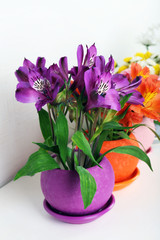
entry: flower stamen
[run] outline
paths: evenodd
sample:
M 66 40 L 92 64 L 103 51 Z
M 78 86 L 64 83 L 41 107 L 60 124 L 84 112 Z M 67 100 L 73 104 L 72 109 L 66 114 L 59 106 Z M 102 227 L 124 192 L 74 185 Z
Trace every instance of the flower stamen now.
M 109 86 L 108 87 L 108 82 L 103 82 L 101 79 L 100 85 L 99 85 L 97 93 L 102 96 L 106 96 L 105 95 L 108 90 Z
M 94 64 L 94 56 L 92 56 L 91 58 L 90 56 L 89 63 L 89 68 L 91 68 Z
M 155 97 L 158 93 L 156 92 L 150 92 L 146 93 L 144 97 L 145 101 L 144 100 L 143 104 L 145 107 L 151 100 L 152 102 L 153 97 L 154 99 Z
M 50 82 L 47 80 L 39 79 L 35 81 L 33 85 L 33 88 L 37 91 L 44 92 L 44 91 L 46 88 L 47 87 L 51 88 L 50 87 Z

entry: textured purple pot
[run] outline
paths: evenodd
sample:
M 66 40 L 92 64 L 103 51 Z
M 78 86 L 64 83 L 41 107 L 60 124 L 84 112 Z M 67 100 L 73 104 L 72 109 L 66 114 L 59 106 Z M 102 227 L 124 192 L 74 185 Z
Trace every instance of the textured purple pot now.
M 78 174 L 74 171 L 57 169 L 53 170 L 49 170 L 41 173 L 41 185 L 42 191 L 48 203 L 56 209 L 64 213 L 72 215 L 80 215 L 89 214 L 94 212 L 98 210 L 105 205 L 111 196 L 114 186 L 114 173 L 111 165 L 109 161 L 104 157 L 101 162 L 102 169 L 97 166 L 92 167 L 87 169 L 95 179 L 97 186 L 97 190 L 90 206 L 88 206 L 85 210 L 84 207 L 80 189 L 80 182 Z
M 139 126 L 141 127 L 136 128 L 133 132 L 137 140 L 141 142 L 142 143 L 144 147 L 146 152 L 148 151 L 148 150 L 151 146 L 154 140 L 155 136 L 153 132 L 148 128 L 144 126 Z M 146 117 L 144 117 L 142 122 L 141 123 L 141 124 L 145 124 L 154 130 L 155 130 L 155 125 L 153 120 Z M 140 148 L 143 150 L 142 146 L 140 144 Z

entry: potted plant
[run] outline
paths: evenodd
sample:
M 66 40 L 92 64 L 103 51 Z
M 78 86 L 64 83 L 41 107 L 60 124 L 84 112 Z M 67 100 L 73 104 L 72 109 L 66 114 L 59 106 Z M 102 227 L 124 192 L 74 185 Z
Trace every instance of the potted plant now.
M 117 117 L 122 115 L 122 118 L 118 120 L 121 126 L 121 130 L 126 127 L 126 130 L 133 135 L 128 136 L 128 139 L 120 139 L 119 133 L 115 133 L 116 129 L 114 129 L 114 135 L 115 141 L 112 141 L 114 137 L 106 139 L 108 142 L 104 142 L 101 151 L 102 153 L 114 147 L 122 145 L 128 145 L 128 141 L 132 141 L 133 146 L 139 143 L 139 147 L 147 153 L 150 151 L 155 135 L 160 139 L 158 135 L 155 131 L 154 120 L 160 121 L 159 101 L 160 93 L 159 87 L 160 83 L 157 75 L 150 74 L 150 71 L 148 67 L 142 67 L 137 63 L 131 63 L 131 59 L 126 59 L 126 61 L 130 61 L 130 67 L 121 72 L 122 75 L 126 76 L 129 82 L 133 82 L 135 78 L 141 76 L 141 84 L 135 89 L 144 97 L 143 101 L 143 105 L 138 104 L 126 103 L 118 113 L 116 113 Z M 110 161 L 114 170 L 115 174 L 115 190 L 118 190 L 126 186 L 136 179 L 139 174 L 139 170 L 137 167 L 138 159 L 131 157 L 128 158 L 127 155 L 120 155 L 116 153 L 110 154 L 110 153 L 105 155 Z M 121 66 L 118 71 L 121 71 Z M 137 141 L 136 143 L 135 136 Z
M 68 70 L 68 66 L 67 57 L 62 57 L 59 62 L 59 65 L 54 64 L 47 68 L 45 66 L 45 59 L 39 57 L 35 65 L 25 58 L 23 66 L 18 69 L 15 74 L 19 82 L 16 91 L 16 99 L 22 103 L 36 102 L 35 106 L 38 112 L 40 126 L 44 139 L 44 143 L 36 143 L 40 148 L 37 152 L 33 153 L 29 158 L 25 166 L 19 170 L 14 179 L 14 180 L 27 175 L 31 176 L 38 172 L 42 172 L 41 177 L 41 186 L 45 197 L 44 206 L 47 211 L 63 221 L 78 223 L 90 221 L 107 211 L 113 206 L 114 200 L 112 193 L 114 185 L 114 173 L 110 163 L 104 156 L 108 152 L 117 152 L 131 154 L 145 161 L 152 170 L 148 156 L 142 150 L 135 146 L 122 146 L 118 148 L 111 149 L 100 155 L 100 150 L 105 139 L 106 135 L 106 129 L 110 129 L 119 125 L 116 121 L 107 121 L 110 111 L 119 111 L 124 104 L 129 101 L 133 101 L 137 93 L 134 89 L 142 82 L 140 77 L 136 78 L 134 82 L 130 84 L 126 77 L 120 84 L 120 75 L 115 77 L 113 73 L 114 65 L 113 57 L 110 57 L 107 65 L 103 56 L 97 56 L 97 50 L 94 44 L 88 49 L 84 58 L 83 46 L 79 45 L 77 51 L 78 66 Z M 71 144 L 69 145 L 69 136 L 68 121 L 75 121 L 75 131 L 71 138 Z M 137 100 L 141 105 L 143 97 L 139 94 Z M 119 119 L 124 117 L 124 113 L 117 118 Z M 47 106 L 47 111 L 41 107 Z M 86 121 L 86 128 L 83 126 Z

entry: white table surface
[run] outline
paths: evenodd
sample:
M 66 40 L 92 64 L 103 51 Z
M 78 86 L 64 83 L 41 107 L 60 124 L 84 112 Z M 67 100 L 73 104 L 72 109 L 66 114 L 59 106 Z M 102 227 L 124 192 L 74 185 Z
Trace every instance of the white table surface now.
M 116 203 L 112 210 L 107 213 L 95 221 L 87 224 L 75 225 L 64 223 L 57 220 L 48 214 L 44 209 L 42 204 L 44 199 L 40 188 L 40 174 L 38 174 L 33 177 L 24 177 L 14 182 L 13 181 L 0 189 L 0 240 L 40 240 L 44 239 L 65 240 L 83 240 L 92 240 L 96 239 L 101 240 L 150 240 L 160 240 L 160 143 L 153 144 L 152 152 L 149 154 L 154 171 L 152 173 L 145 163 L 141 162 L 139 164 L 139 168 L 141 173 L 138 179 L 125 189 L 115 192 Z

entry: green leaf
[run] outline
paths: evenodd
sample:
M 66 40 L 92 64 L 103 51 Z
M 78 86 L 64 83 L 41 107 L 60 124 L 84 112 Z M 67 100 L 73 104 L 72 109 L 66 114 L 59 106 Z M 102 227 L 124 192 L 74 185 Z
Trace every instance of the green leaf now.
M 84 113 L 86 114 L 88 120 L 93 123 L 94 121 L 94 120 L 88 112 Z
M 139 148 L 139 147 L 134 146 L 130 145 L 132 146 L 122 146 L 114 148 L 111 149 L 107 151 L 98 158 L 97 162 L 100 162 L 105 155 L 110 152 L 120 153 L 122 154 L 126 154 L 134 156 L 143 161 L 149 166 L 152 171 L 153 171 L 150 160 L 146 153 Z
M 39 122 L 42 134 L 45 140 L 49 137 L 52 136 L 51 128 L 50 123 L 48 112 L 42 108 L 39 112 L 38 110 L 39 120 Z
M 78 131 L 77 132 L 76 131 L 72 137 L 72 140 L 74 144 L 78 146 L 79 149 L 83 151 L 83 153 L 87 155 L 92 161 L 93 162 L 101 168 L 101 167 L 97 162 L 93 156 L 91 150 L 90 146 L 87 140 L 84 136 L 82 132 Z
M 56 138 L 56 142 L 59 148 L 60 154 L 63 164 L 64 166 L 66 161 L 67 156 L 67 152 L 68 136 L 68 125 L 65 115 L 61 112 L 60 112 L 58 117 L 56 121 L 56 123 L 54 129 Z
M 98 141 L 97 146 L 95 142 L 94 146 L 93 150 L 94 148 L 94 155 L 95 159 L 99 159 L 98 158 L 100 154 L 100 151 L 102 147 L 103 142 L 105 141 L 108 133 L 108 131 L 103 131 L 100 136 L 98 140 L 97 138 L 96 141 Z
M 148 127 L 155 135 L 158 139 L 160 142 L 160 137 L 152 128 Z
M 59 154 L 59 149 L 57 145 L 56 146 L 52 146 L 50 147 L 46 145 L 47 144 L 32 142 L 37 145 L 41 148 L 45 150 L 50 151 L 54 153 Z
M 129 99 L 132 95 L 132 93 L 129 94 L 124 96 L 123 95 L 121 102 L 120 100 L 121 108 L 122 109 L 123 108 L 125 104 Z
M 52 138 L 53 137 L 50 137 L 46 139 L 44 143 L 31 142 L 37 145 L 41 148 L 46 149 L 44 150 L 50 151 L 54 153 L 59 154 L 59 149 L 57 145 L 55 146 L 53 141 Z
M 118 135 L 123 139 L 129 139 L 131 138 L 127 135 L 129 134 L 127 134 L 123 131 L 119 131 L 114 134 Z
M 103 122 L 103 124 L 111 121 L 114 117 L 117 112 L 116 110 L 110 109 L 109 109 L 105 118 Z
M 72 148 L 71 150 L 68 146 L 67 148 L 67 160 L 66 160 L 70 170 L 72 170 L 71 158 L 72 156 Z
M 98 127 L 98 129 L 94 134 L 90 140 L 90 142 L 91 144 L 94 140 L 96 138 L 100 135 L 103 129 L 101 126 L 99 129 Z
M 76 155 L 76 153 L 74 153 L 74 158 L 75 170 L 76 168 L 79 164 L 78 159 Z
M 21 177 L 24 176 L 32 176 L 36 173 L 44 171 L 49 170 L 60 168 L 58 164 L 45 150 L 41 149 L 40 150 L 32 154 L 29 158 L 25 166 L 19 170 L 14 178 L 14 180 L 16 180 Z
M 108 123 L 103 124 L 103 130 L 109 130 L 107 129 L 118 130 L 133 129 L 135 129 L 140 126 L 147 126 L 144 124 L 136 124 L 131 127 L 124 127 L 119 124 L 119 123 L 112 121 L 110 122 L 106 122 Z
M 82 131 L 87 138 L 89 139 L 89 134 L 90 133 L 86 132 L 86 130 L 82 128 Z
M 125 117 L 126 114 L 130 106 L 130 104 L 123 113 L 114 117 L 113 120 L 113 121 L 117 121 L 117 122 Z
M 54 146 L 54 142 L 51 136 L 47 138 L 44 143 L 46 145 L 49 147 L 50 147 Z
M 82 197 L 84 205 L 84 209 L 86 209 L 91 203 L 96 192 L 97 188 L 95 180 L 91 174 L 90 174 L 88 170 L 80 166 L 76 166 L 76 170 L 79 175 L 80 179 L 80 184 Z
M 158 125 L 160 125 L 160 122 L 156 120 L 154 120 L 154 123 Z
M 116 130 L 114 129 L 121 130 L 123 128 L 119 123 L 112 121 L 108 122 L 107 122 L 103 124 L 103 130 L 110 130 L 108 129 Z

